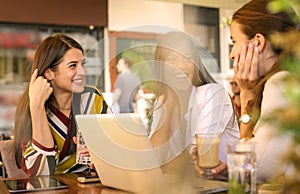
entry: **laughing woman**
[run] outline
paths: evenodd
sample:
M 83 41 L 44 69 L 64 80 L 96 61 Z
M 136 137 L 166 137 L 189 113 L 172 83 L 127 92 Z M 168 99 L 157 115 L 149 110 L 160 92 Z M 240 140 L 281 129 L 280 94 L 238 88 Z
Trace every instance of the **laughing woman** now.
M 72 139 L 76 134 L 76 124 L 74 118 L 75 114 L 105 113 L 107 106 L 101 93 L 97 88 L 89 87 L 85 87 L 86 71 L 84 53 L 80 44 L 71 38 L 62 34 L 58 34 L 45 39 L 37 49 L 32 65 L 32 73 L 27 87 L 17 107 L 16 114 L 15 124 L 16 160 L 18 165 L 26 172 L 28 176 L 43 175 L 65 173 L 85 170 L 89 167 L 76 164 L 76 145 Z

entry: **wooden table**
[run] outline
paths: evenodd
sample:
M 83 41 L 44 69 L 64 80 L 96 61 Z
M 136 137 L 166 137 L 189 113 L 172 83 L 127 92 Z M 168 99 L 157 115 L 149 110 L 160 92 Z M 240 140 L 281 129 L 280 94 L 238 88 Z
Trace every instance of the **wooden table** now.
M 76 179 L 78 178 L 73 174 L 61 174 L 59 175 L 54 175 L 56 178 L 67 185 L 68 185 L 68 188 L 60 189 L 47 190 L 41 191 L 27 192 L 25 193 L 40 194 L 130 194 L 127 192 L 103 186 L 100 182 L 88 183 L 83 183 L 85 184 L 79 183 Z M 8 190 L 0 178 L 0 194 L 9 194 Z M 196 187 L 196 190 L 193 189 L 185 192 L 190 194 L 199 193 Z M 198 178 L 196 179 L 190 179 L 196 181 L 197 185 L 199 185 L 200 181 L 204 181 Z M 179 192 L 174 187 L 175 194 L 182 193 L 183 192 Z M 170 188 L 165 187 L 170 191 L 173 191 L 171 186 Z M 218 194 L 222 193 L 223 194 L 228 192 L 224 191 L 222 192 L 217 192 Z M 8 179 L 1 179 L 4 180 L 10 180 Z M 164 183 L 168 184 L 168 181 Z M 170 181 L 171 184 L 174 181 Z M 170 192 L 170 193 L 174 193 L 174 192 Z M 171 180 L 173 179 L 168 179 Z M 198 187 L 199 188 L 202 186 Z
M 64 189 L 49 190 L 33 192 L 27 192 L 25 193 L 40 194 L 90 194 L 129 194 L 126 192 L 110 188 L 104 186 L 99 182 L 82 184 L 78 182 L 77 181 L 75 176 L 71 174 L 62 174 L 60 175 L 56 175 L 54 176 L 62 182 L 68 185 L 68 188 Z M 3 194 L 9 194 L 9 193 L 4 184 L 1 180 L 0 183 L 0 193 Z

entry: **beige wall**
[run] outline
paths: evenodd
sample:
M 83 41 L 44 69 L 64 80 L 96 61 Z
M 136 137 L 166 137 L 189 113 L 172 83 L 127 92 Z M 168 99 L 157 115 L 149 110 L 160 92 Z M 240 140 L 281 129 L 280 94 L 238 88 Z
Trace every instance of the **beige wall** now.
M 150 25 L 160 25 L 183 30 L 183 7 L 182 3 L 167 2 L 146 0 L 108 0 L 108 29 L 111 31 L 131 31 L 134 29 L 129 29 L 137 26 Z M 144 29 L 148 32 L 150 31 L 154 31 L 157 29 Z M 143 28 L 139 28 L 140 30 Z
M 196 5 L 201 6 L 218 8 L 231 9 L 236 9 L 250 0 L 156 0 L 154 1 L 159 1 L 176 2 L 180 2 L 185 4 Z
M 166 26 L 177 29 L 182 30 L 184 29 L 183 16 L 183 4 L 184 0 L 173 1 L 151 0 L 108 0 L 108 31 L 137 31 L 154 32 L 158 29 L 148 28 L 134 28 L 138 26 L 149 25 L 159 25 Z M 226 80 L 230 79 L 233 74 L 232 70 L 229 69 L 229 53 L 230 35 L 229 26 L 220 29 L 220 45 L 221 51 L 220 55 L 221 59 L 221 74 L 213 75 L 219 80 Z M 225 17 L 229 18 L 235 9 L 220 8 L 220 23 L 222 22 L 221 18 Z M 107 86 L 107 91 L 109 91 L 110 89 L 109 79 L 106 80 Z M 195 4 L 195 1 L 185 1 L 189 3 Z M 226 1 L 233 1 L 231 0 L 222 0 L 226 6 Z M 238 8 L 242 3 L 238 4 L 235 4 Z M 107 76 L 104 77 L 109 78 L 109 72 L 107 72 Z M 211 6 L 216 8 L 216 5 Z
M 161 28 L 158 26 L 162 26 L 170 28 L 174 28 L 179 30 L 183 30 L 184 26 L 183 21 L 183 4 L 181 3 L 167 2 L 147 0 L 108 0 L 108 27 L 105 32 L 105 37 L 108 37 L 109 31 L 125 31 L 148 32 L 157 33 L 161 32 Z M 111 89 L 111 83 L 109 71 L 108 62 L 105 66 L 105 91 L 110 93 Z M 105 53 L 105 61 L 109 61 L 109 53 Z M 107 43 L 105 46 L 105 51 L 109 50 L 109 46 Z M 149 25 L 154 25 L 158 27 L 156 29 Z

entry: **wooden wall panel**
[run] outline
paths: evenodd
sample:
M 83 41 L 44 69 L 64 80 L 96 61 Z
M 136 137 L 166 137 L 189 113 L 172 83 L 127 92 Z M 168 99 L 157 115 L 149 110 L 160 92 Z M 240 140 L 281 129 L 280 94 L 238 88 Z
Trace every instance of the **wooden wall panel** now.
M 7 22 L 24 23 L 39 24 L 60 25 L 83 26 L 87 26 L 91 25 L 98 26 L 107 26 L 108 21 L 107 10 L 107 0 L 0 0 L 0 22 Z

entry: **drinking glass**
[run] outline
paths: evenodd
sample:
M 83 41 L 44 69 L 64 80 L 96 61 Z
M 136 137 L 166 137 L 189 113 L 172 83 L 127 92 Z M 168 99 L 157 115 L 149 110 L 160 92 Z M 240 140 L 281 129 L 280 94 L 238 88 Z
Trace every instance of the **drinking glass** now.
M 245 141 L 247 140 L 242 140 L 234 143 L 232 142 L 227 144 L 227 158 L 228 172 L 229 184 L 230 188 L 229 189 L 229 193 L 239 193 L 256 194 L 256 164 L 255 147 L 255 143 L 251 140 Z
M 198 156 L 197 163 L 200 168 L 204 169 L 204 173 L 202 177 L 202 178 L 207 179 L 213 179 L 213 175 L 211 173 L 211 169 L 215 167 L 219 164 L 219 159 L 218 155 L 220 136 L 216 133 L 201 133 L 195 135 L 196 139 L 197 149 Z
M 90 155 L 86 155 L 79 152 L 86 149 L 86 145 L 83 138 L 82 134 L 78 129 L 77 132 L 77 147 L 76 162 L 79 164 L 87 165 L 91 164 L 91 159 Z

